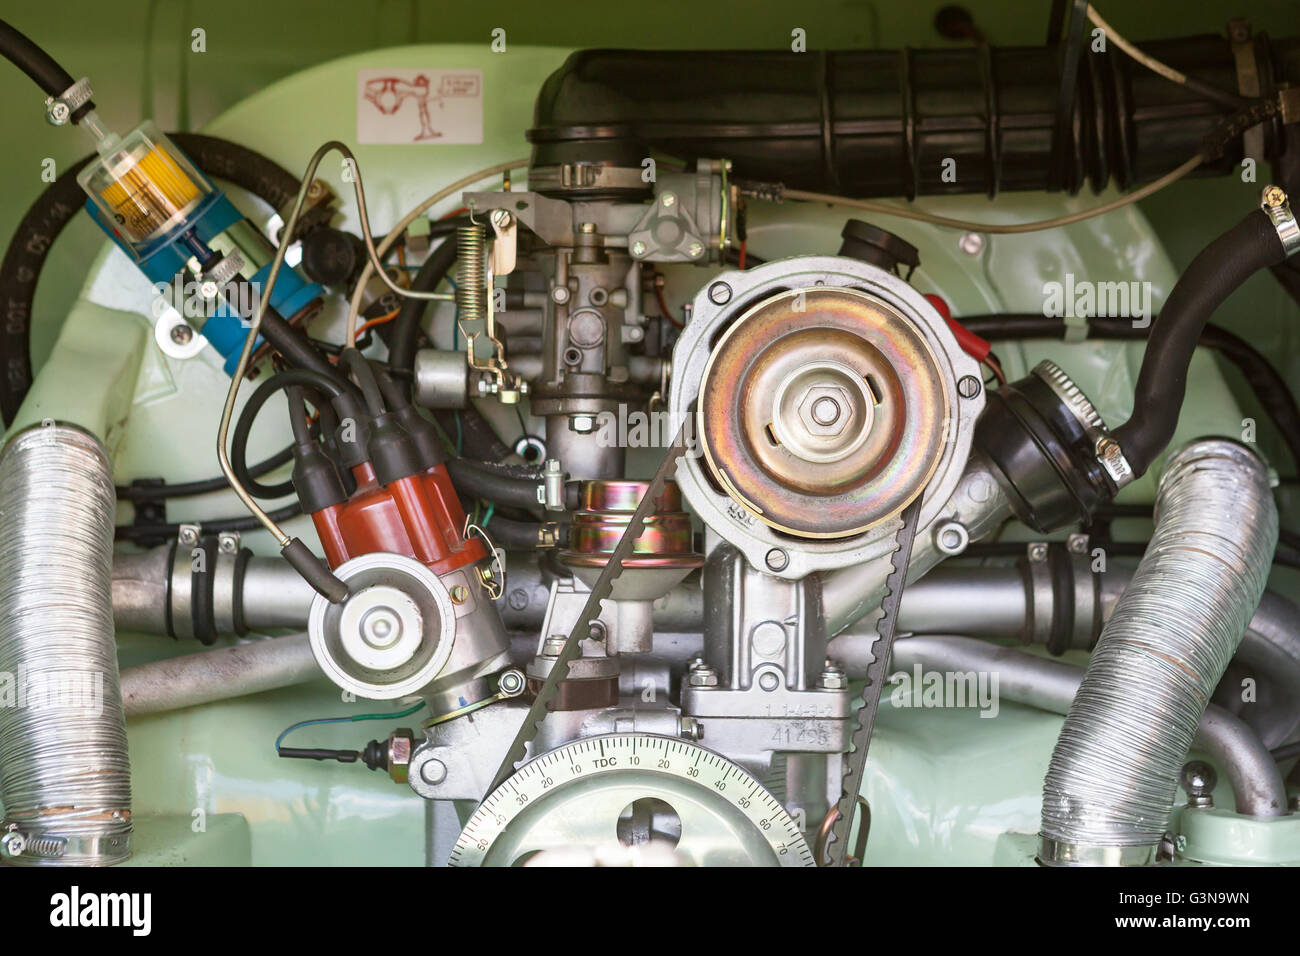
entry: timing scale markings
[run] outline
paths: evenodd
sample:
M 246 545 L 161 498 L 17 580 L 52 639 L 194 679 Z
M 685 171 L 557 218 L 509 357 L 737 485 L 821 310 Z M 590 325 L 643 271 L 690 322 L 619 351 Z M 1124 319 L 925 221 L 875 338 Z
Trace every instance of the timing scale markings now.
M 660 776 L 678 778 L 734 806 L 754 825 L 783 866 L 814 866 L 813 854 L 793 818 L 770 792 L 746 770 L 721 756 L 692 743 L 666 737 L 635 734 L 577 739 L 531 761 L 488 796 L 467 822 L 448 859 L 453 866 L 483 865 L 494 843 L 524 809 L 563 793 L 565 788 L 602 775 L 615 774 L 647 780 L 647 793 L 653 793 L 653 777 Z M 644 760 L 643 755 L 661 754 L 658 759 Z M 740 786 L 729 785 L 734 778 Z

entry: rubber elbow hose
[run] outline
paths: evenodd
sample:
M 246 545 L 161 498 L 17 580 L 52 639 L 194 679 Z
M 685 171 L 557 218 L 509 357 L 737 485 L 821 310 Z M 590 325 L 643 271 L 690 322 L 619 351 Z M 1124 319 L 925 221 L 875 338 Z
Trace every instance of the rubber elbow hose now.
M 1174 286 L 1151 331 L 1136 384 L 1132 417 L 1112 432 L 1136 477 L 1144 474 L 1173 438 L 1186 391 L 1189 365 L 1202 332 L 1218 307 L 1254 273 L 1284 261 L 1288 255 L 1273 223 L 1264 211 L 1257 208 L 1230 230 L 1217 238 L 1197 255 Z

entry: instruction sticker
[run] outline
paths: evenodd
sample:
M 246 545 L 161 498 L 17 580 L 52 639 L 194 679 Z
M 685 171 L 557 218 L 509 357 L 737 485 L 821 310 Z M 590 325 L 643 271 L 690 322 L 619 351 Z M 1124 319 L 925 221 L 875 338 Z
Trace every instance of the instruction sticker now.
M 482 71 L 478 70 L 367 69 L 358 71 L 357 112 L 357 142 L 362 144 L 482 144 Z

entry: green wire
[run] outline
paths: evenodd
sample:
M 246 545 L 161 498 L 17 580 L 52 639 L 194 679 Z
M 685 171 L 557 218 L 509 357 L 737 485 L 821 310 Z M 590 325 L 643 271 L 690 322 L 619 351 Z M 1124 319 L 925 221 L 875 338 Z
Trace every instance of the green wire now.
M 374 713 L 336 717 L 311 719 L 298 722 L 285 729 L 276 739 L 275 746 L 277 754 L 280 750 L 284 739 L 292 732 L 305 726 L 334 723 L 389 719 L 399 719 L 412 715 L 426 706 L 426 702 L 422 701 L 403 711 L 391 713 Z

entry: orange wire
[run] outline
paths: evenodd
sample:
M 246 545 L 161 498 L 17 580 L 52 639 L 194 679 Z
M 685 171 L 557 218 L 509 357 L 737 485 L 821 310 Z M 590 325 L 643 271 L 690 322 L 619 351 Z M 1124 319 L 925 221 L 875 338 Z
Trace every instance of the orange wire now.
M 358 338 L 368 329 L 384 324 L 393 320 L 398 316 L 400 310 L 395 310 L 387 314 L 370 320 L 363 324 L 357 329 L 356 334 Z

